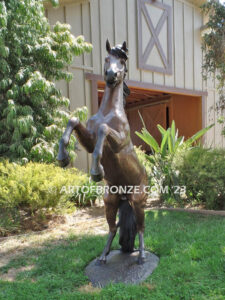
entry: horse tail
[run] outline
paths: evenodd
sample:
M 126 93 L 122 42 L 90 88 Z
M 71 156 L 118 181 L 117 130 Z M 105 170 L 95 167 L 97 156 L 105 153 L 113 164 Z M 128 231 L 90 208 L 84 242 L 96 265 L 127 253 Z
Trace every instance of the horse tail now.
M 120 235 L 119 239 L 119 243 L 121 246 L 121 250 L 124 252 L 133 252 L 134 250 L 134 245 L 135 239 L 137 232 L 136 220 L 134 212 L 128 200 L 120 200 L 119 211 L 119 221 L 118 225 L 120 228 L 119 235 Z

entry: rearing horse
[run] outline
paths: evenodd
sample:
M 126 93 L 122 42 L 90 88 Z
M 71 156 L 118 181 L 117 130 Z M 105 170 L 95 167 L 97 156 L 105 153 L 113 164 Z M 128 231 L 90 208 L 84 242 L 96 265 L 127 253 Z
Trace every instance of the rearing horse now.
M 63 167 L 69 163 L 69 156 L 66 150 L 71 135 L 73 131 L 81 144 L 92 156 L 91 176 L 94 181 L 99 181 L 104 178 L 109 187 L 115 186 L 119 187 L 138 186 L 138 192 L 121 194 L 108 191 L 104 196 L 104 200 L 106 217 L 109 227 L 109 234 L 106 246 L 97 262 L 99 264 L 106 262 L 106 257 L 109 253 L 112 242 L 116 234 L 118 226 L 120 229 L 120 242 L 122 252 L 133 252 L 135 237 L 138 232 L 139 238 L 139 251 L 138 264 L 144 263 L 145 256 L 143 232 L 144 234 L 144 207 L 147 196 L 145 192 L 145 186 L 147 183 L 147 178 L 145 170 L 139 162 L 130 137 L 130 129 L 124 107 L 124 99 L 123 95 L 124 89 L 124 79 L 127 71 L 126 64 L 128 50 L 125 42 L 112 48 L 107 39 L 106 48 L 108 55 L 105 59 L 104 70 L 104 77 L 106 84 L 102 101 L 98 112 L 88 120 L 86 128 L 81 124 L 77 118 L 73 118 L 69 121 L 66 129 L 59 143 L 59 152 L 57 158 Z M 119 209 L 119 221 L 116 225 L 116 216 Z

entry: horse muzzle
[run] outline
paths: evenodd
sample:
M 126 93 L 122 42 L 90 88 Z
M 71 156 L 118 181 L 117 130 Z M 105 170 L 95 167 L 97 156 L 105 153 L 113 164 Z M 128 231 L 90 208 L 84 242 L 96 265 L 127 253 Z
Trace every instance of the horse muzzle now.
M 106 71 L 105 74 L 105 79 L 106 83 L 109 88 L 112 88 L 116 86 L 118 81 L 117 78 L 117 73 L 113 72 L 115 71 L 109 70 L 111 71 Z
M 114 81 L 106 81 L 107 86 L 110 88 L 114 88 L 117 84 L 118 83 L 117 80 L 112 80 Z

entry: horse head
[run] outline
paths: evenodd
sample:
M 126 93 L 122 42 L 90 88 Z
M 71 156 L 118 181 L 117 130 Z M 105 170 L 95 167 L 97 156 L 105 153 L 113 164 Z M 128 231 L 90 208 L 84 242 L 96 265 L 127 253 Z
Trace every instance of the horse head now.
M 112 49 L 109 42 L 107 38 L 106 45 L 106 49 L 108 53 L 108 55 L 105 59 L 104 70 L 104 78 L 106 83 L 109 88 L 113 88 L 124 80 L 127 70 L 126 65 L 126 61 L 128 58 L 127 53 L 128 51 L 127 46 L 125 40 L 122 45 L 117 45 L 114 47 Z

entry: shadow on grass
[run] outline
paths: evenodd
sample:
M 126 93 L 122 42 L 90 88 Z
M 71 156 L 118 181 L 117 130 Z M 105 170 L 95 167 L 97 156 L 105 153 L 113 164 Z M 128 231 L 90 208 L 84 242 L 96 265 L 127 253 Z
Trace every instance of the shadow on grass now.
M 181 212 L 161 211 L 151 211 L 146 213 L 146 224 L 145 239 L 146 249 L 160 256 L 160 264 L 151 277 L 147 279 L 145 283 L 137 286 L 118 284 L 109 285 L 101 290 L 91 290 L 83 291 L 80 287 L 88 285 L 88 281 L 84 273 L 85 266 L 102 252 L 107 236 L 69 236 L 64 240 L 48 242 L 43 249 L 31 248 L 22 255 L 11 261 L 4 267 L 0 269 L 0 275 L 7 272 L 11 269 L 32 266 L 25 271 L 19 272 L 13 282 L 0 281 L 0 299 L 40 299 L 139 299 L 224 299 L 225 290 L 224 286 L 225 278 L 225 218 L 217 217 L 208 217 L 200 215 L 193 215 Z M 114 249 L 118 248 L 118 236 L 112 245 Z

